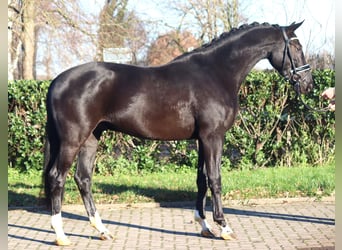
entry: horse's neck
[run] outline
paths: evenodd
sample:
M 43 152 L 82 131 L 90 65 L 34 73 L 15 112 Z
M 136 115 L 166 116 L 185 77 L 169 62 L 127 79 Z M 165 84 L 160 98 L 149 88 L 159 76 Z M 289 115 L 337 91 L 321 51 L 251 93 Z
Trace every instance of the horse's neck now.
M 217 50 L 217 56 L 224 56 L 224 60 L 217 60 L 224 64 L 220 66 L 227 68 L 227 77 L 234 76 L 239 87 L 247 75 L 258 62 L 263 59 L 267 58 L 272 49 L 277 41 L 277 36 L 274 35 L 274 32 L 265 32 L 264 36 L 259 36 L 259 38 L 252 34 L 254 33 L 246 34 L 240 39 L 238 39 L 220 47 L 221 51 Z

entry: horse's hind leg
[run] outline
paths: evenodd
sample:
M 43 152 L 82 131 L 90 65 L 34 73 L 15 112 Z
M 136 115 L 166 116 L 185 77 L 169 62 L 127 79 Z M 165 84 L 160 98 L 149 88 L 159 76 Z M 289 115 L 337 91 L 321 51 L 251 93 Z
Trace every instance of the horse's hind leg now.
M 79 148 L 65 143 L 60 146 L 59 152 L 56 159 L 53 163 L 53 165 L 47 176 L 50 189 L 49 197 L 51 198 L 51 210 L 52 214 L 51 221 L 51 225 L 54 230 L 56 234 L 56 245 L 70 245 L 71 243 L 67 237 L 64 233 L 61 213 L 61 209 L 65 183 L 68 171 L 71 166 L 75 156 Z
M 78 155 L 78 159 L 77 166 L 74 178 L 77 184 L 90 221 L 91 225 L 100 232 L 102 240 L 115 238 L 112 235 L 103 224 L 99 214 L 96 210 L 95 204 L 93 198 L 91 189 L 92 183 L 92 177 L 94 166 L 94 164 L 98 142 L 97 138 L 92 134 L 90 136 L 82 146 Z

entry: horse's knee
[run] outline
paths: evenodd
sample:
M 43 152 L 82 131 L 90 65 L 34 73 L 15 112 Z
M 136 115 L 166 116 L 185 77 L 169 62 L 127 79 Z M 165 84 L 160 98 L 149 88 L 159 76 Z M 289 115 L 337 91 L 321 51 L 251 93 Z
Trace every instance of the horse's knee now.
M 220 194 L 222 189 L 221 180 L 220 176 L 219 178 L 209 178 L 208 183 L 210 189 L 213 194 Z
M 53 194 L 60 189 L 62 189 L 64 186 L 65 181 L 64 180 L 60 174 L 58 174 L 56 170 L 51 170 L 49 174 L 48 175 L 50 189 L 50 193 Z
M 91 188 L 91 181 L 89 177 L 87 177 L 85 178 L 77 174 L 77 171 L 75 175 L 74 174 L 74 179 L 76 183 L 77 184 L 80 191 L 81 192 L 86 193 L 84 192 L 89 192 Z

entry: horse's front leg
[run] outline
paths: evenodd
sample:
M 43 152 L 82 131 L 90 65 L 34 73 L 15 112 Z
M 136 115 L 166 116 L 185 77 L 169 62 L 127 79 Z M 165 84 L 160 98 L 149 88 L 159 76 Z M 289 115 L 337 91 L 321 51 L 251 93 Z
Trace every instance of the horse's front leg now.
M 215 237 L 215 236 L 210 225 L 209 224 L 206 219 L 205 213 L 206 197 L 207 189 L 208 189 L 206 172 L 205 168 L 203 150 L 203 146 L 200 140 L 199 142 L 198 159 L 197 180 L 197 182 L 196 180 L 198 190 L 196 204 L 196 208 L 194 216 L 196 221 L 200 224 L 202 228 L 201 233 L 202 236 L 207 237 Z
M 232 229 L 228 226 L 224 217 L 221 195 L 221 172 L 220 174 L 222 152 L 223 144 L 223 136 L 212 134 L 207 135 L 202 138 L 203 148 L 204 161 L 208 179 L 208 185 L 210 189 L 212 194 L 213 212 L 213 220 L 220 226 L 221 230 L 221 238 L 227 240 L 232 239 L 236 237 Z
M 96 138 L 92 134 L 84 144 L 80 150 L 78 157 L 76 172 L 74 178 L 77 184 L 90 221 L 91 226 L 93 226 L 100 234 L 101 240 L 114 239 L 114 236 L 110 232 L 104 225 L 99 214 L 96 209 L 91 190 L 93 169 L 98 142 Z

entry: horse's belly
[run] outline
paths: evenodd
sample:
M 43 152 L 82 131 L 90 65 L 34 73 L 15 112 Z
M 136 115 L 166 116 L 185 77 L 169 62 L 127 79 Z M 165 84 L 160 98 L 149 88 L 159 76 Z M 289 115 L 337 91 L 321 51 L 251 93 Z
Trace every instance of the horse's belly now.
M 195 128 L 195 124 L 193 119 L 182 120 L 180 119 L 174 119 L 170 118 L 166 118 L 158 120 L 152 121 L 147 122 L 146 127 L 146 134 L 149 138 L 163 140 L 176 140 L 189 139 L 193 137 Z
M 195 126 L 195 119 L 190 112 L 185 112 L 181 110 L 172 110 L 168 109 L 162 110 L 157 110 L 158 108 L 154 109 L 136 109 L 132 112 L 126 111 L 121 113 L 120 115 L 116 114 L 115 118 L 112 122 L 114 126 L 114 129 L 137 137 L 160 140 L 176 140 L 189 139 L 194 136 Z
M 165 114 L 165 117 L 153 118 L 147 116 L 141 119 L 134 120 L 135 124 L 132 124 L 133 129 L 136 133 L 137 136 L 151 139 L 164 140 L 179 140 L 192 138 L 195 130 L 194 119 L 180 119 L 170 115 Z
M 115 111 L 113 115 L 116 129 L 138 137 L 162 140 L 175 140 L 188 139 L 193 137 L 195 129 L 195 119 L 192 110 L 192 105 L 187 95 L 185 97 L 174 100 L 170 98 L 156 95 L 139 94 L 129 99 L 130 101 L 127 105 L 121 109 Z

